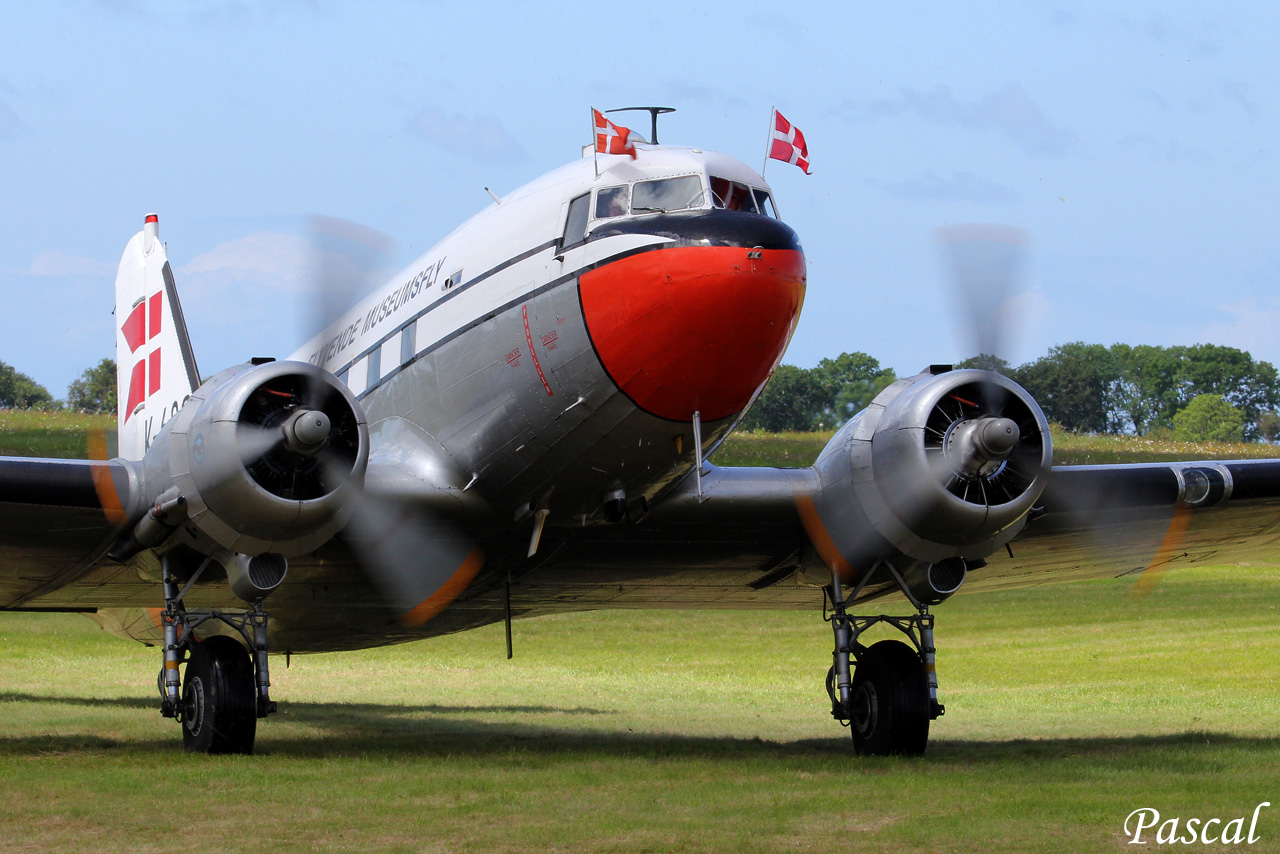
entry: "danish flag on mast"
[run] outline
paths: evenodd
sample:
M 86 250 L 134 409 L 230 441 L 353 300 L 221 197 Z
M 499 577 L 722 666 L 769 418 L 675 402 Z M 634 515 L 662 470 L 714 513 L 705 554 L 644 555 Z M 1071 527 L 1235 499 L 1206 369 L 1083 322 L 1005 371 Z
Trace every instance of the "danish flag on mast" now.
M 126 459 L 140 460 L 163 424 L 175 415 L 200 381 L 164 245 L 158 238 L 158 216 L 147 215 L 143 230 L 131 239 L 122 257 L 116 281 L 117 342 L 119 454 Z
M 599 110 L 593 108 L 593 112 L 596 146 L 596 153 L 617 154 L 629 154 L 634 160 L 637 156 L 634 144 L 629 141 L 631 131 L 628 127 L 619 126 L 603 116 Z
M 774 109 L 772 124 L 771 143 L 767 159 L 776 159 L 796 165 L 807 174 L 811 174 L 806 143 L 803 133 L 788 121 L 781 113 Z

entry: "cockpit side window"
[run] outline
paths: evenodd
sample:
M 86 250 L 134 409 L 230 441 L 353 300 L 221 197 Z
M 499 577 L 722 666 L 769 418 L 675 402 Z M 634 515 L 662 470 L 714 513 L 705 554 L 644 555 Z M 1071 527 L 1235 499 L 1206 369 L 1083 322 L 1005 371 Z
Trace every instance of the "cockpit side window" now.
M 760 213 L 761 213 L 776 219 L 778 218 L 769 193 L 764 190 L 756 188 L 753 192 Z
M 737 211 L 757 212 L 756 200 L 752 189 L 741 183 L 722 178 L 711 176 L 710 182 L 713 198 L 713 205 L 718 208 Z
M 709 179 L 710 188 L 712 196 L 712 203 L 714 208 L 722 209 L 726 207 L 726 201 L 730 195 L 732 187 L 732 183 L 727 179 L 711 176 Z
M 673 178 L 639 182 L 634 187 L 631 209 L 633 213 L 646 213 L 682 210 L 704 206 L 701 179 L 695 175 Z
M 625 215 L 628 210 L 628 186 L 623 186 L 599 189 L 596 195 L 595 218 L 607 218 Z
M 575 198 L 570 202 L 563 236 L 561 242 L 562 247 L 575 245 L 584 241 L 590 206 L 590 193 Z

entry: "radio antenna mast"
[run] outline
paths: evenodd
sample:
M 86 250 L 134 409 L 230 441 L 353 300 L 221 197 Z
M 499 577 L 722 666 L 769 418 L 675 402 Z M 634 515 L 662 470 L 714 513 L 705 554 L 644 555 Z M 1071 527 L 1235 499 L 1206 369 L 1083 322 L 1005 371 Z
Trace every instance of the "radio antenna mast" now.
M 608 113 L 631 111 L 638 111 L 649 112 L 651 115 L 651 136 L 649 140 L 654 145 L 658 145 L 657 132 L 657 126 L 658 116 L 662 114 L 675 112 L 675 108 L 665 107 L 628 107 L 605 111 Z

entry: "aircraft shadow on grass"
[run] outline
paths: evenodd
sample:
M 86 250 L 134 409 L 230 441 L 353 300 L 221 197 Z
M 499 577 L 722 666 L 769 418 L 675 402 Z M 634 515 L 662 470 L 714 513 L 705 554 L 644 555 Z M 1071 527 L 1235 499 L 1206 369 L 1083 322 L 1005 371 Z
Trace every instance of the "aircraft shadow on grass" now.
M 281 716 L 262 728 L 257 754 L 322 758 L 347 756 L 498 757 L 517 752 L 548 755 L 608 755 L 643 758 L 761 758 L 781 760 L 818 757 L 851 758 L 852 746 L 848 740 L 828 737 L 773 741 L 755 737 L 633 732 L 623 724 L 611 729 L 581 729 L 549 719 L 534 721 L 520 719 L 529 715 L 614 716 L 617 711 L 588 708 L 501 704 L 485 706 L 407 705 L 363 703 L 291 702 L 281 705 Z M 924 758 L 868 760 L 974 765 L 1030 761 L 1089 760 L 1110 761 L 1171 749 L 1190 756 L 1229 750 L 1264 753 L 1280 752 L 1280 737 L 1240 736 L 1207 730 L 1164 735 L 992 740 L 934 739 Z M 174 752 L 168 723 L 156 738 L 116 739 L 87 733 L 50 733 L 0 738 L 0 754 L 11 755 L 97 751 Z M 140 697 L 80 698 L 0 692 L 0 702 L 50 703 L 99 708 L 152 708 L 159 701 Z M 470 716 L 504 715 L 498 723 Z
M 601 715 L 614 713 L 610 711 L 578 707 L 564 707 L 525 705 L 483 706 L 452 706 L 436 704 L 417 705 L 290 702 L 288 706 L 293 709 L 308 707 L 324 710 L 322 714 L 331 714 L 338 711 L 347 712 L 354 710 L 380 710 L 393 717 L 420 713 L 439 714 L 498 713 Z M 133 696 L 108 698 L 72 697 L 57 695 L 41 695 L 7 692 L 0 692 L 0 702 L 21 702 L 44 703 L 94 707 L 160 708 L 159 698 L 139 697 Z

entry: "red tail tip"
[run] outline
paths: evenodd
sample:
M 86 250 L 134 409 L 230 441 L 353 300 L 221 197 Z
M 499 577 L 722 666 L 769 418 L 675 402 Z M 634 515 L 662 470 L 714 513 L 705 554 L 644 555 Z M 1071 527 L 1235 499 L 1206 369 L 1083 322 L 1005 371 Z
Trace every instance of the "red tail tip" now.
M 158 215 L 154 214 L 148 214 L 145 219 L 145 223 L 158 223 Z

